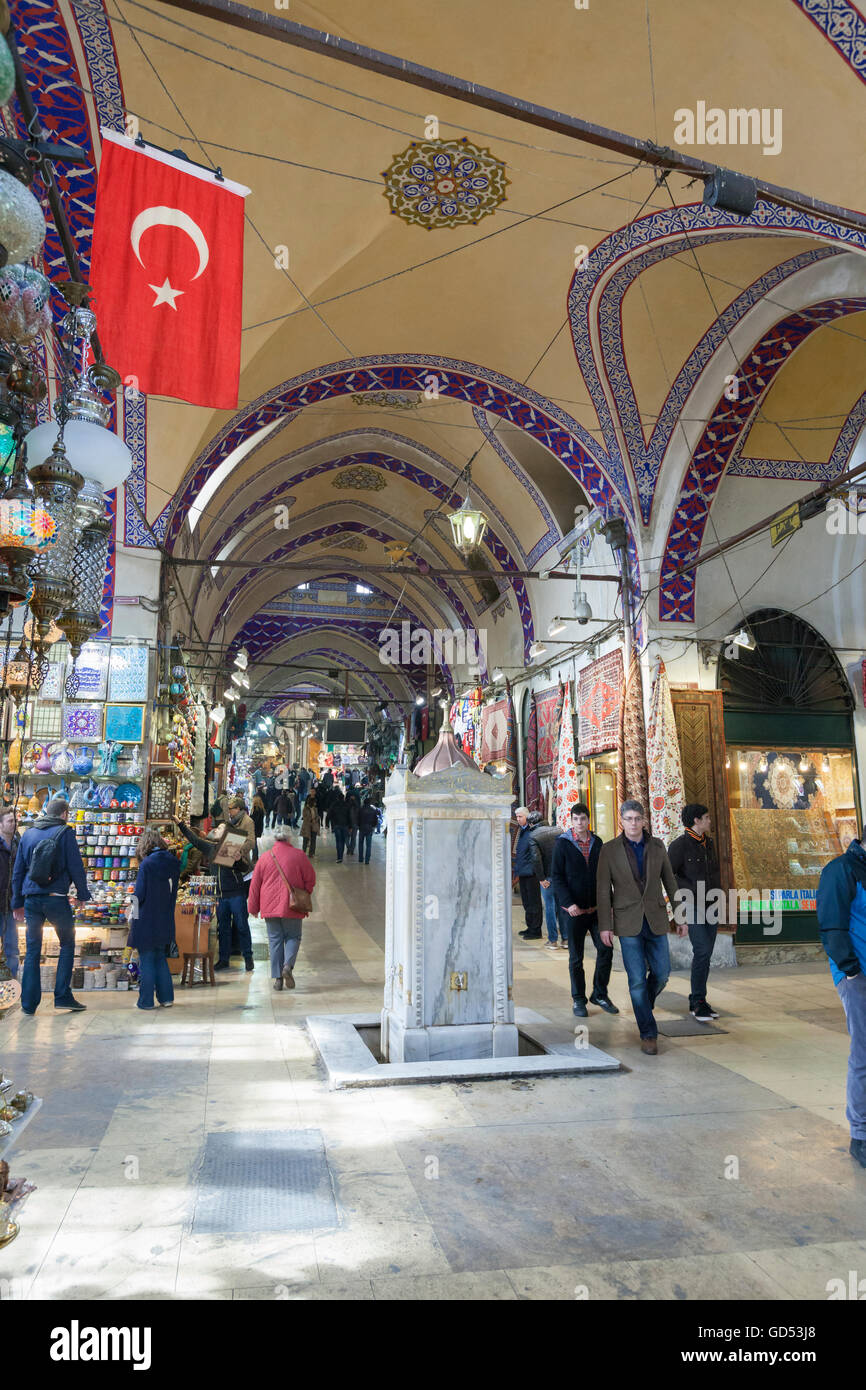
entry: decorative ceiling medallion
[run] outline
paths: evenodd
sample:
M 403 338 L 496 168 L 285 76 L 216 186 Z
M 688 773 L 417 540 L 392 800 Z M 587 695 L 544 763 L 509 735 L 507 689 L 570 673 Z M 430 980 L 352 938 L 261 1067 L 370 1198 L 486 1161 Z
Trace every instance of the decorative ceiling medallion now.
M 370 405 L 382 408 L 403 410 L 416 408 L 424 402 L 421 393 L 410 394 L 406 393 L 401 394 L 390 392 L 364 392 L 354 394 L 351 398 L 354 405 L 358 407 L 362 407 Z
M 338 548 L 346 550 L 364 551 L 367 547 L 367 543 L 362 537 L 350 534 L 342 537 L 338 536 L 326 539 L 321 542 L 321 548 Z
M 493 213 L 505 198 L 505 188 L 510 182 L 505 175 L 505 166 L 486 149 L 475 145 L 464 137 L 455 141 L 434 140 L 411 143 L 407 149 L 396 156 L 382 176 L 386 183 L 385 194 L 391 205 L 391 212 L 409 223 L 424 226 L 427 230 L 476 224 L 485 216 Z
M 339 489 L 349 489 L 381 491 L 388 485 L 381 470 L 362 465 L 356 465 L 342 471 L 332 480 L 332 487 Z

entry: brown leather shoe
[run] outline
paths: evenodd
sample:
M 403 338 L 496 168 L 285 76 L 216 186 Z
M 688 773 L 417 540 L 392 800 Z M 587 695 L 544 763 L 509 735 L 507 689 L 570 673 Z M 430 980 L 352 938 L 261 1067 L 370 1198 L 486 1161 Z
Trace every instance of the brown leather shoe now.
M 289 967 L 284 967 L 282 974 L 282 979 L 286 989 L 295 989 L 295 982 L 292 971 Z
M 654 1038 L 642 1038 L 640 1041 L 640 1047 L 642 1052 L 647 1055 L 657 1055 L 658 1049 L 657 1040 Z

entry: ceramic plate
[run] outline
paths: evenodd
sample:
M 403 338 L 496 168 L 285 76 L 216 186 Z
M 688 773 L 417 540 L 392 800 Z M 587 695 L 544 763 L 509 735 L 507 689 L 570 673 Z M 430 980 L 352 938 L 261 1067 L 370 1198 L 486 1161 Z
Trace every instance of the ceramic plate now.
M 104 809 L 108 809 L 112 800 L 116 798 L 116 784 L 107 783 L 99 790 L 98 805 Z
M 136 807 L 140 805 L 142 800 L 142 789 L 134 783 L 128 782 L 119 785 L 116 787 L 113 798 L 120 802 L 127 801 L 131 803 Z

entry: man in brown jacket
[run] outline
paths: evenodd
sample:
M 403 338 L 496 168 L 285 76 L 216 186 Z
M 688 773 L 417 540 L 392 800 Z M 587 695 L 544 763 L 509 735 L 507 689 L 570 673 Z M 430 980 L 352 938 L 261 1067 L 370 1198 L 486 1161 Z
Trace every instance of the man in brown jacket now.
M 651 836 L 645 828 L 645 812 L 639 801 L 626 800 L 620 810 L 621 835 L 603 845 L 599 857 L 596 880 L 598 921 L 602 941 L 612 947 L 614 934 L 619 938 L 633 1009 L 639 1030 L 641 1050 L 650 1056 L 657 1053 L 657 1027 L 653 1012 L 654 1002 L 666 985 L 671 970 L 668 941 L 669 921 L 662 888 L 666 893 L 673 909 L 677 884 L 663 841 Z M 677 930 L 683 935 L 687 929 L 684 925 Z

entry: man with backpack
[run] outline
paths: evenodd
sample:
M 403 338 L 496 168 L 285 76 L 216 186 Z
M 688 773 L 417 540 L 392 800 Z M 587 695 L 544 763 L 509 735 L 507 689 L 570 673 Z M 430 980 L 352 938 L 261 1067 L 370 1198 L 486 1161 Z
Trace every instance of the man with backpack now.
M 79 903 L 89 901 L 92 896 L 88 889 L 85 870 L 74 831 L 68 825 L 69 803 L 59 798 L 51 798 L 35 825 L 24 833 L 14 862 L 11 903 L 13 911 L 24 909 L 26 925 L 26 952 L 22 975 L 21 1007 L 25 1014 L 34 1015 L 41 1000 L 40 965 L 44 925 L 47 920 L 54 926 L 60 945 L 54 992 L 55 1008 L 82 1011 L 87 1007 L 73 998 L 71 985 L 75 948 L 74 914 L 68 898 L 69 887 L 74 883 Z

